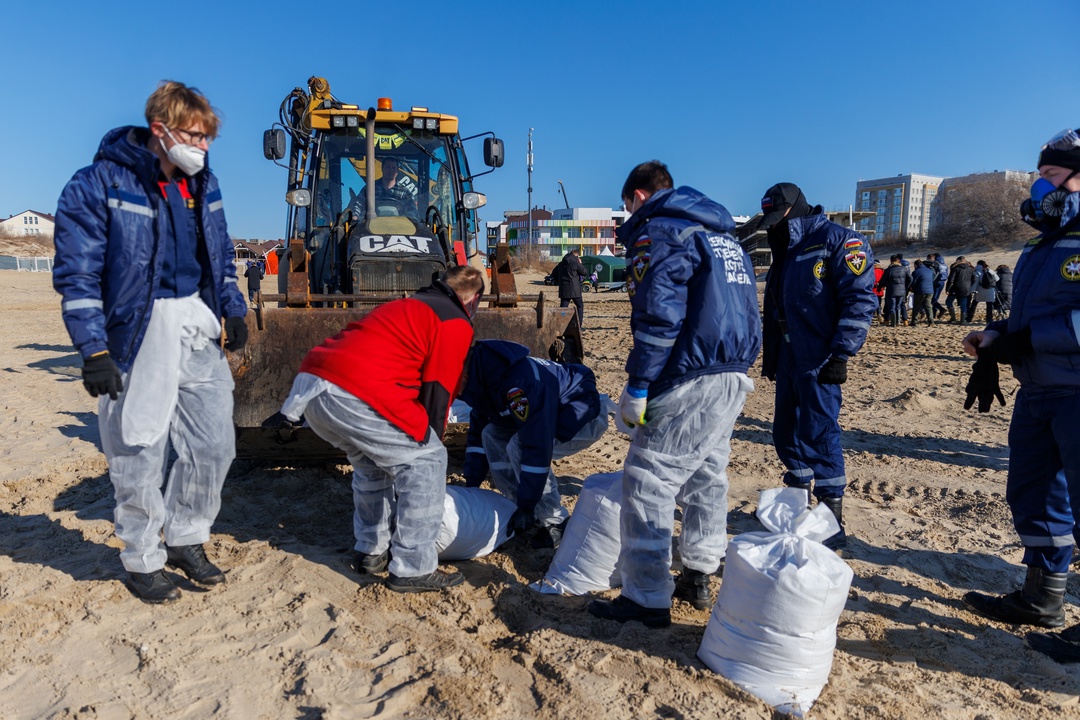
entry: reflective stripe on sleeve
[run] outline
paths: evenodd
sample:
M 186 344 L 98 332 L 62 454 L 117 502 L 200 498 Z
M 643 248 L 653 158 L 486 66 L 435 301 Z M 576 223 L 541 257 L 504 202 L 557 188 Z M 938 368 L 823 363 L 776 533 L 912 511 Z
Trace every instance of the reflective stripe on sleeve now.
M 859 320 L 843 318 L 838 322 L 838 326 L 843 327 L 851 327 L 859 329 L 864 329 L 868 330 L 871 326 L 869 322 Z
M 665 348 L 673 347 L 676 342 L 676 339 L 662 339 L 639 330 L 634 333 L 634 339 L 652 345 Z
M 521 472 L 526 472 L 546 475 L 549 471 L 549 467 L 534 466 L 528 465 L 521 465 Z
M 77 300 L 66 301 L 62 303 L 62 311 L 70 311 L 91 308 L 103 309 L 103 301 L 96 299 L 81 299 Z
M 466 453 L 473 453 L 477 454 L 486 455 L 486 451 L 481 447 L 466 447 Z
M 222 210 L 223 206 L 223 202 L 221 200 L 217 200 L 208 204 L 208 211 L 213 212 Z

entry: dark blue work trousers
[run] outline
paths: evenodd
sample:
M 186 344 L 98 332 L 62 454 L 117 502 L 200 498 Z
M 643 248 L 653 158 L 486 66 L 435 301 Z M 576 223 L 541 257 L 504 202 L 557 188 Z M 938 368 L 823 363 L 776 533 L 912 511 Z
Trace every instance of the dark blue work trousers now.
M 778 456 L 787 468 L 783 481 L 788 485 L 803 486 L 812 483 L 812 492 L 817 497 L 842 497 L 847 483 L 841 445 L 841 431 L 838 420 L 842 399 L 841 385 L 821 385 L 817 383 L 818 369 L 800 372 L 794 369 L 794 353 L 789 343 L 783 343 L 776 374 L 775 408 L 773 426 L 773 442 Z
M 1017 395 L 1009 432 L 1010 451 L 1006 498 L 1013 515 L 1014 526 L 1025 549 L 1023 564 L 1056 573 L 1067 573 L 1072 555 L 1075 525 L 1080 516 L 1080 387 L 1022 387 Z

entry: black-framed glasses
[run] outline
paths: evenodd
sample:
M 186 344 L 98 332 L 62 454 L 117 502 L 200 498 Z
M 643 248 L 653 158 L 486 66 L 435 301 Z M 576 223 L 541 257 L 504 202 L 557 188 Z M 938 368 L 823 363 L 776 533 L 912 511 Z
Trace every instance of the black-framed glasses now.
M 208 144 L 213 141 L 213 137 L 205 133 L 176 128 L 174 132 L 181 133 L 189 138 L 185 142 L 192 145 L 198 145 L 204 142 Z

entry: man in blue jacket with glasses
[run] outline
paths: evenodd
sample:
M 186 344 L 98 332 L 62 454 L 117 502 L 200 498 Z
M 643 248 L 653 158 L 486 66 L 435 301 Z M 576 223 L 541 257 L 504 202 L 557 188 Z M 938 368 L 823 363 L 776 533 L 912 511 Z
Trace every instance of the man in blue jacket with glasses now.
M 201 586 L 223 583 L 226 576 L 208 560 L 203 548 L 220 506 L 222 485 L 234 456 L 233 381 L 220 341 L 224 324 L 227 350 L 239 350 L 245 343 L 247 305 L 237 285 L 233 247 L 227 231 L 218 181 L 207 166 L 207 151 L 218 130 L 219 118 L 202 93 L 181 83 L 166 81 L 147 99 L 145 114 L 148 127 L 121 127 L 106 134 L 91 165 L 77 172 L 61 193 L 56 217 L 54 287 L 62 296 L 62 316 L 74 345 L 84 360 L 83 382 L 91 396 L 100 397 L 98 409 L 101 439 L 115 493 L 115 530 L 125 545 L 120 555 L 132 593 L 148 603 L 177 601 L 181 593 L 163 567 L 175 567 Z M 170 445 L 177 454 L 163 495 L 161 488 Z

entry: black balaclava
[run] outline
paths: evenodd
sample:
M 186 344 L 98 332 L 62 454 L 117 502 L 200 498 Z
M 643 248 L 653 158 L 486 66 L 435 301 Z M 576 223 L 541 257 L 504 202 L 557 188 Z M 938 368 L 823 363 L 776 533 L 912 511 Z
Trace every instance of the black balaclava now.
M 786 216 L 780 221 L 767 230 L 768 241 L 775 263 L 782 263 L 790 243 L 790 235 L 789 220 L 810 216 L 813 209 L 807 202 L 804 195 L 800 192 L 795 202 Z

